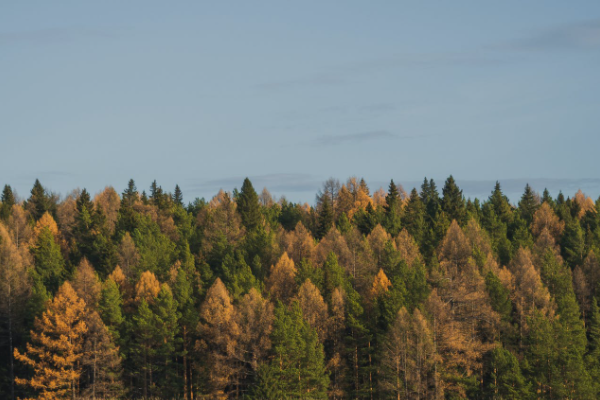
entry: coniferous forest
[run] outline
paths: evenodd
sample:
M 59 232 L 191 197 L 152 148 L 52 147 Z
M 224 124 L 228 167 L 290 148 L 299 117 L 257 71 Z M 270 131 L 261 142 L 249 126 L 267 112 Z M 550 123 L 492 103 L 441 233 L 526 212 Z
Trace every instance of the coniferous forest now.
M 6 184 L 0 203 L 0 392 L 2 398 L 75 399 L 434 399 L 597 399 L 600 393 L 600 203 L 580 192 L 569 195 L 536 194 L 528 184 L 518 204 L 511 204 L 498 182 L 486 199 L 466 199 L 451 175 L 440 189 L 429 179 L 409 193 L 391 180 L 388 190 L 371 191 L 363 179 L 351 178 L 343 183 L 329 178 L 317 194 L 314 206 L 273 198 L 266 188 L 257 192 L 248 178 L 233 192 L 220 191 L 209 202 L 199 198 L 185 205 L 178 185 L 171 194 L 153 181 L 147 193 L 131 181 L 121 193 L 110 187 L 94 195 L 83 189 L 62 198 L 36 181 L 26 199 L 20 200 Z

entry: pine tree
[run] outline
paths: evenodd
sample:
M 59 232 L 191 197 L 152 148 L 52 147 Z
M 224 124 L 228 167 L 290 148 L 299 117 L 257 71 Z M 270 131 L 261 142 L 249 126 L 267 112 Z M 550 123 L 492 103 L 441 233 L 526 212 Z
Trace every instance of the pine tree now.
M 322 200 L 319 211 L 318 216 L 316 238 L 320 239 L 324 237 L 334 225 L 334 215 L 332 206 L 329 199 L 326 195 Z
M 497 347 L 490 352 L 485 363 L 486 367 L 483 378 L 484 384 L 483 391 L 487 398 L 494 399 L 526 399 L 530 397 L 531 393 L 530 383 L 528 383 L 523 375 L 517 358 L 509 351 L 501 347 Z
M 0 220 L 7 221 L 12 211 L 12 207 L 15 203 L 14 195 L 12 189 L 10 185 L 5 185 L 0 199 Z
M 443 197 L 441 203 L 441 209 L 447 214 L 449 219 L 455 220 L 461 225 L 465 222 L 466 213 L 464 197 L 461 190 L 458 188 L 452 175 L 450 175 L 445 182 L 443 190 Z
M 52 203 L 50 197 L 45 188 L 41 184 L 37 178 L 31 191 L 31 195 L 26 203 L 26 207 L 34 221 L 37 221 L 46 212 L 52 212 Z
M 181 190 L 178 184 L 176 184 L 173 196 L 173 200 L 176 205 L 183 206 L 183 195 Z
M 240 215 L 243 226 L 248 230 L 252 230 L 260 226 L 262 222 L 262 217 L 258 200 L 258 196 L 249 179 L 245 177 L 239 196 L 236 200 L 237 210 Z
M 34 258 L 35 268 L 33 272 L 34 280 L 38 279 L 50 293 L 54 293 L 65 279 L 65 265 L 59 245 L 56 242 L 54 236 L 49 228 L 45 227 L 40 232 L 36 241 L 35 245 L 31 250 Z
M 274 357 L 272 363 L 279 368 L 278 378 L 281 382 L 284 394 L 291 397 L 323 399 L 327 398 L 327 388 L 330 380 L 326 372 L 324 358 L 323 347 L 319 342 L 316 331 L 303 319 L 302 311 L 298 302 L 293 302 L 290 310 L 280 304 L 275 311 L 275 320 L 272 335 Z
M 528 225 L 533 221 L 533 217 L 538 207 L 538 201 L 535 194 L 529 184 L 526 185 L 524 192 L 519 203 L 519 210 L 521 217 L 525 220 Z
M 121 325 L 123 324 L 124 320 L 122 309 L 123 300 L 117 284 L 113 279 L 109 278 L 104 282 L 102 289 L 99 303 L 98 310 L 103 321 L 112 336 L 114 342 L 118 343 L 120 337 Z
M 388 191 L 388 193 L 385 198 L 386 203 L 384 207 L 385 213 L 385 218 L 383 222 L 386 229 L 392 236 L 396 236 L 400 231 L 402 222 L 401 221 L 402 200 L 398 192 L 398 189 L 393 180 L 391 180 Z
M 37 392 L 41 399 L 63 398 L 70 393 L 72 398 L 76 397 L 78 388 L 77 383 L 82 371 L 79 362 L 84 355 L 83 344 L 88 328 L 84 321 L 85 313 L 85 302 L 79 298 L 69 283 L 65 282 L 60 288 L 41 318 L 35 320 L 35 328 L 31 333 L 32 343 L 27 345 L 27 351 L 22 354 L 15 348 L 14 355 L 16 359 L 32 368 L 35 374 L 30 378 L 16 378 L 17 384 L 28 386 Z
M 415 188 L 411 192 L 402 220 L 402 224 L 415 241 L 418 244 L 422 244 L 427 227 L 426 224 L 426 209 L 419 196 Z

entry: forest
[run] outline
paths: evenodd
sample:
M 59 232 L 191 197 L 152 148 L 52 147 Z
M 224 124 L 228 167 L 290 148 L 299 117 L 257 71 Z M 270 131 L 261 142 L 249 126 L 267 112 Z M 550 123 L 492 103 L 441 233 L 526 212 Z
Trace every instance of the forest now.
M 467 199 L 451 175 L 440 189 L 431 178 L 408 193 L 392 180 L 388 188 L 371 191 L 364 180 L 352 176 L 344 183 L 332 178 L 323 183 L 312 206 L 274 198 L 266 188 L 258 192 L 247 177 L 238 190 L 220 191 L 209 201 L 198 198 L 185 205 L 179 185 L 170 193 L 154 181 L 146 194 L 131 179 L 121 195 L 112 186 L 95 195 L 79 188 L 63 198 L 36 181 L 26 199 L 21 199 L 5 184 L 0 203 L 0 397 L 8 399 L 419 399 L 600 399 L 600 198 L 595 201 L 581 192 L 551 196 L 547 189 L 540 195 L 527 185 L 517 205 L 510 202 L 497 182 L 487 199 Z

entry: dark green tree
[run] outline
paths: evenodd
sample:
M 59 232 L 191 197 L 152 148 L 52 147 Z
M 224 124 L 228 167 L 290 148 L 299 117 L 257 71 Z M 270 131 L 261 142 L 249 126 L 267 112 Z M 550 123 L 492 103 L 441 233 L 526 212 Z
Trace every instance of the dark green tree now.
M 176 205 L 183 206 L 183 195 L 181 190 L 178 184 L 176 184 L 173 196 L 173 201 Z
M 240 192 L 236 199 L 237 207 L 237 211 L 239 212 L 243 226 L 250 231 L 259 227 L 262 223 L 262 216 L 257 194 L 248 178 L 245 178 Z
M 509 351 L 501 347 L 497 347 L 487 355 L 485 362 L 484 383 L 484 393 L 486 398 L 493 399 L 527 399 L 531 397 L 531 385 L 526 380 L 522 373 L 518 359 Z
M 399 194 L 398 189 L 393 180 L 391 180 L 386 198 L 385 197 L 386 203 L 384 207 L 385 213 L 383 224 L 386 229 L 392 236 L 396 236 L 400 232 L 401 226 L 401 199 Z
M 328 196 L 323 196 L 320 206 L 318 216 L 316 238 L 320 239 L 324 237 L 334 225 L 334 215 L 332 206 L 330 200 Z
M 466 212 L 464 196 L 462 192 L 457 185 L 452 175 L 450 175 L 445 182 L 445 184 L 442 190 L 443 196 L 441 203 L 441 208 L 447 215 L 450 220 L 456 220 L 461 225 L 465 223 Z
M 40 232 L 34 247 L 30 250 L 33 254 L 35 267 L 32 273 L 34 280 L 39 280 L 50 293 L 55 293 L 67 277 L 64 260 L 61 251 L 60 247 L 56 242 L 54 236 L 48 227 L 44 227 Z
M 122 310 L 123 300 L 117 284 L 110 278 L 104 282 L 98 307 L 99 314 L 112 336 L 115 343 L 119 343 L 121 327 L 124 321 L 124 318 Z
M 538 202 L 535 194 L 529 184 L 526 185 L 524 192 L 519 203 L 519 212 L 522 218 L 526 221 L 527 225 L 530 225 L 533 220 L 533 216 L 538 207 Z
M 5 185 L 1 195 L 0 214 L 0 219 L 6 221 L 7 221 L 12 211 L 12 207 L 15 203 L 15 198 L 12 189 L 10 185 Z
M 30 212 L 30 214 L 34 221 L 39 220 L 45 212 L 49 212 L 53 215 L 53 205 L 50 197 L 46 189 L 41 184 L 38 179 L 36 179 L 29 198 L 26 203 L 26 207 Z
M 416 189 L 413 188 L 410 195 L 402 220 L 402 224 L 417 243 L 418 245 L 422 245 L 427 227 L 426 222 L 426 209 L 419 196 Z

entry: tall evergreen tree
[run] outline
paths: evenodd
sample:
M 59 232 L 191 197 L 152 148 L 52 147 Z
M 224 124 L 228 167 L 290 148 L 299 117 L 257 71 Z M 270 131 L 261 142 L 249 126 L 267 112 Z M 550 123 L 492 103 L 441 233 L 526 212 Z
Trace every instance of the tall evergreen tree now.
M 402 220 L 402 224 L 417 243 L 417 244 L 422 245 L 427 227 L 426 222 L 426 209 L 414 187 L 410 195 Z
M 258 196 L 249 179 L 245 177 L 240 193 L 236 200 L 237 206 L 237 211 L 239 212 L 243 226 L 250 231 L 260 226 L 262 222 L 262 216 L 260 211 L 260 207 L 258 199 Z
M 525 221 L 529 226 L 533 220 L 533 216 L 538 207 L 538 202 L 535 194 L 529 184 L 526 184 L 524 192 L 519 203 L 519 211 L 521 216 Z
M 397 236 L 400 231 L 401 227 L 401 199 L 399 194 L 398 189 L 393 180 L 391 180 L 388 191 L 388 193 L 385 199 L 386 203 L 384 206 L 385 213 L 384 226 L 388 232 L 393 236 Z
M 316 238 L 320 239 L 324 237 L 334 225 L 334 216 L 333 209 L 329 199 L 326 195 L 322 200 L 319 211 L 318 216 Z
M 54 212 L 52 205 L 50 197 L 46 190 L 39 181 L 40 180 L 36 179 L 29 198 L 26 204 L 26 209 L 28 209 L 33 220 L 36 221 L 42 217 L 45 212 Z
M 10 185 L 5 185 L 0 199 L 1 202 L 0 207 L 0 219 L 6 221 L 7 221 L 12 211 L 12 207 L 15 203 L 15 198 L 12 189 Z
M 457 185 L 452 175 L 450 175 L 445 182 L 442 192 L 443 192 L 443 197 L 441 203 L 441 208 L 448 216 L 449 220 L 455 220 L 462 225 L 465 221 L 466 213 L 464 195 Z
M 174 203 L 180 206 L 183 206 L 183 195 L 181 190 L 178 184 L 176 184 L 173 196 L 173 199 Z

